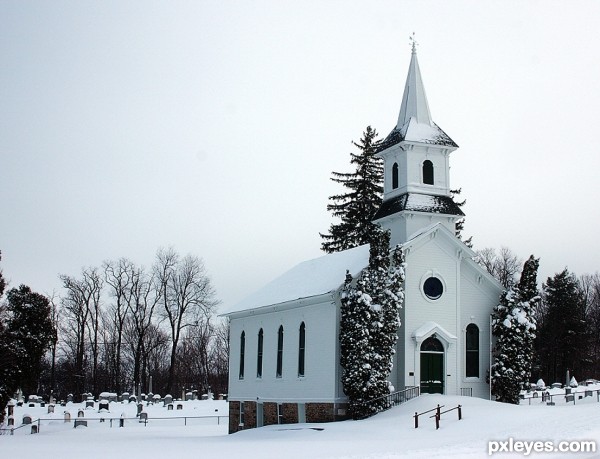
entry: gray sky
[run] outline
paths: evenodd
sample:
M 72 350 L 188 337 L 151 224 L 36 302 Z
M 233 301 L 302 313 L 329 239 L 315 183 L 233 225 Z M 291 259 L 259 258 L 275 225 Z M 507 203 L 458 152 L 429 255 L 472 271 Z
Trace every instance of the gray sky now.
M 451 157 L 451 187 L 462 187 L 467 217 L 465 234 L 474 236 L 475 248 L 507 246 L 525 259 L 531 252 L 540 257 L 542 280 L 567 266 L 578 275 L 600 269 L 598 196 L 600 160 L 597 140 L 600 115 L 600 1 L 159 1 L 0 1 L 0 248 L 3 258 L 0 266 L 13 287 L 23 282 L 44 294 L 60 289 L 59 274 L 79 275 L 81 268 L 124 256 L 149 267 L 159 246 L 202 256 L 224 306 L 239 300 L 302 260 L 321 256 L 319 232 L 326 232 L 332 220 L 326 209 L 328 196 L 342 190 L 328 179 L 332 170 L 349 171 L 350 140 L 358 140 L 369 123 L 385 138 L 396 122 L 410 57 L 409 34 L 416 32 L 419 61 L 433 119 L 461 146 Z

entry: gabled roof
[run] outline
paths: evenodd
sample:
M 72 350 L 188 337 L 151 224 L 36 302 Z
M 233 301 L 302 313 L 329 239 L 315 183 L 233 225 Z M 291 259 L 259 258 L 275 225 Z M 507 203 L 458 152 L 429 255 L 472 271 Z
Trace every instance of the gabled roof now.
M 368 266 L 369 256 L 369 244 L 327 255 L 300 263 L 240 302 L 225 310 L 220 314 L 228 315 L 264 307 L 293 302 L 297 300 L 312 298 L 327 294 L 332 294 L 342 286 L 345 279 L 347 269 L 353 277 L 357 277 L 362 270 Z M 451 243 L 455 244 L 465 251 L 467 259 L 470 263 L 477 264 L 471 259 L 476 254 L 453 235 L 449 230 L 439 223 L 435 223 L 415 233 L 402 245 L 406 248 L 413 247 L 423 239 L 427 239 L 431 233 L 439 232 L 445 236 Z M 477 265 L 476 268 L 485 275 L 484 270 Z
M 404 211 L 426 212 L 440 214 L 460 216 L 464 216 L 464 214 L 456 203 L 448 196 L 427 195 L 416 193 L 406 193 L 384 201 L 379 209 L 373 218 L 374 221 L 399 212 Z
M 347 269 L 353 277 L 358 275 L 362 269 L 368 265 L 369 255 L 369 244 L 331 254 L 303 262 L 297 265 L 243 300 L 222 313 L 226 315 L 247 310 L 316 296 L 336 291 L 343 284 Z
M 407 141 L 457 147 L 456 143 L 440 128 L 432 120 L 417 58 L 415 46 L 413 46 L 412 53 L 397 125 L 383 141 L 378 151 L 382 151 L 403 141 Z

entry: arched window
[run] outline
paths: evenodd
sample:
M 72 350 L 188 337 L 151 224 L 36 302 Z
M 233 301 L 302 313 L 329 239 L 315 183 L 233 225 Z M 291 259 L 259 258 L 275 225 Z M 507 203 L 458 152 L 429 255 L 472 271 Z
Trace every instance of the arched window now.
M 240 338 L 240 358 L 239 375 L 239 379 L 244 379 L 244 374 L 245 352 L 245 331 L 242 331 Z
M 426 184 L 433 185 L 434 183 L 434 172 L 433 163 L 429 160 L 425 160 L 423 163 L 423 183 Z
M 396 163 L 394 163 L 392 167 L 392 189 L 397 189 L 398 187 L 398 164 Z
M 470 323 L 466 329 L 466 377 L 479 377 L 479 330 L 476 324 Z
M 281 378 L 282 376 L 282 370 L 283 348 L 283 326 L 280 326 L 278 332 L 277 356 L 277 360 L 276 377 Z
M 257 376 L 258 378 L 262 378 L 263 356 L 263 330 L 262 327 L 259 331 L 258 336 L 257 360 Z
M 299 333 L 299 345 L 298 366 L 298 376 L 303 377 L 305 373 L 305 324 L 303 321 L 300 326 Z

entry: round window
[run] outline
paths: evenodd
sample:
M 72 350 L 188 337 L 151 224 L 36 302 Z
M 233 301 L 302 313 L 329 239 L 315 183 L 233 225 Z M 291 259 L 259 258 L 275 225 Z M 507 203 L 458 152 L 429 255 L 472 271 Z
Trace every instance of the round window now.
M 426 296 L 430 299 L 434 300 L 438 299 L 442 296 L 443 292 L 443 285 L 439 278 L 434 277 L 430 277 L 423 283 L 423 290 Z

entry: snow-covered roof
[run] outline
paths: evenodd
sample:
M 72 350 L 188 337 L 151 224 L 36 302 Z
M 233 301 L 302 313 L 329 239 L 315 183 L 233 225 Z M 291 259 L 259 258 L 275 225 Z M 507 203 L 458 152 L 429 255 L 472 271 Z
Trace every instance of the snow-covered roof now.
M 344 281 L 347 269 L 354 278 L 367 266 L 369 258 L 369 245 L 364 245 L 355 248 L 327 255 L 300 263 L 243 300 L 224 311 L 224 315 L 256 308 L 320 295 L 332 292 L 338 289 Z
M 374 221 L 402 211 L 413 211 L 434 213 L 450 215 L 463 216 L 464 214 L 450 196 L 444 196 L 428 195 L 416 193 L 406 193 L 384 201 L 374 217 L 373 218 Z
M 396 127 L 391 132 L 383 141 L 378 151 L 382 151 L 403 141 L 408 141 L 457 147 L 456 143 L 440 128 L 433 122 L 429 108 L 415 49 L 413 48 L 409 69 L 406 81 L 399 115 Z

